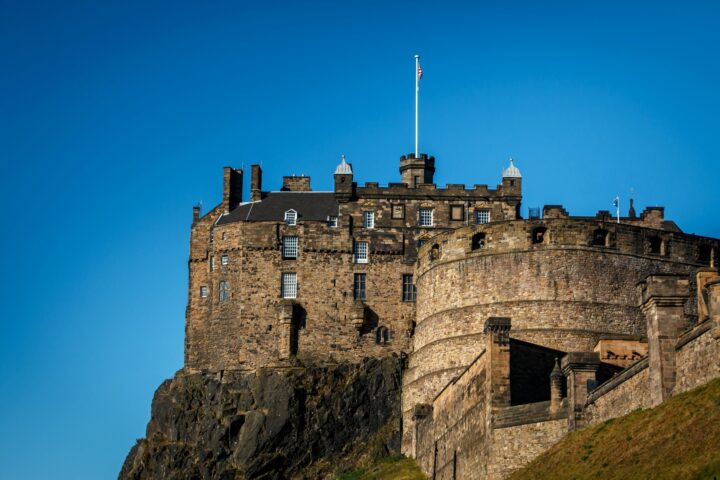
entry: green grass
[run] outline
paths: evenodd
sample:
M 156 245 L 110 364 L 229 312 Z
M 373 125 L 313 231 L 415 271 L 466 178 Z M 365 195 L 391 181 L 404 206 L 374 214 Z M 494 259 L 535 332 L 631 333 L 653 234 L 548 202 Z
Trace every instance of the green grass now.
M 720 378 L 704 386 L 677 396 L 654 409 L 638 410 L 624 416 L 574 432 L 526 467 L 509 477 L 514 480 L 572 479 L 576 480 L 595 479 L 611 480 L 630 479 L 720 479 Z
M 334 480 L 426 480 L 426 476 L 421 471 L 414 461 L 401 455 L 396 455 L 381 460 L 375 465 L 367 469 L 360 469 L 336 475 Z

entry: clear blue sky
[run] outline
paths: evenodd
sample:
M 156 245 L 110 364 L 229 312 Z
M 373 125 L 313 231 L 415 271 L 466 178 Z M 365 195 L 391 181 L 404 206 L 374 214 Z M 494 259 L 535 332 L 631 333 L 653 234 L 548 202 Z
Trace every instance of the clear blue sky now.
M 496 184 L 510 154 L 524 174 L 524 207 L 561 203 L 573 214 L 592 215 L 635 187 L 638 208 L 659 204 L 685 231 L 720 237 L 720 211 L 716 200 L 719 163 L 720 12 L 716 2 L 386 2 L 63 2 L 3 1 L 0 17 L 0 146 L 3 221 L 0 274 L 0 479 L 113 479 L 136 438 L 143 436 L 155 388 L 182 366 L 189 226 L 192 205 L 202 200 L 207 208 L 220 200 L 222 167 L 262 162 L 266 188 L 278 189 L 281 174 L 309 174 L 315 189 L 331 190 L 332 169 L 345 152 L 359 181 L 398 181 L 398 157 L 413 150 L 413 53 L 422 54 L 421 150 L 437 156 L 437 183 Z

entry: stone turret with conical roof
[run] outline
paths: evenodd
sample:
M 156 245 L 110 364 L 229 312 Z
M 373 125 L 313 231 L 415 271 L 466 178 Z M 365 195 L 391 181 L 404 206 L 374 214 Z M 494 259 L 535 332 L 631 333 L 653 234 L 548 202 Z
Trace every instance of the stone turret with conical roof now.
M 508 194 L 514 194 L 521 195 L 522 177 L 520 170 L 514 165 L 514 161 L 511 156 L 509 159 L 509 165 L 502 171 L 502 181 L 503 193 Z
M 353 179 L 353 174 L 352 165 L 346 162 L 346 158 L 343 153 L 340 165 L 339 163 L 334 172 L 334 190 L 336 199 L 340 202 L 348 202 L 352 197 L 354 188 Z

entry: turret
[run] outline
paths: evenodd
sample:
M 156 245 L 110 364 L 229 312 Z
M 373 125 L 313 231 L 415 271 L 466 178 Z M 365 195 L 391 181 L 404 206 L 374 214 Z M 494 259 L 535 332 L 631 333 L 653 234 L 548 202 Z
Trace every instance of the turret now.
M 340 164 L 338 164 L 334 172 L 334 190 L 336 199 L 341 202 L 346 202 L 351 199 L 353 192 L 353 176 L 352 165 L 346 162 L 345 155 L 342 155 L 342 159 Z
M 513 195 L 520 195 L 522 190 L 522 176 L 520 170 L 515 166 L 512 158 L 509 158 L 509 166 L 503 170 L 502 177 L 502 181 L 503 193 Z
M 426 154 L 421 154 L 417 157 L 412 152 L 406 156 L 400 156 L 400 170 L 402 182 L 406 184 L 411 188 L 415 187 L 419 184 L 432 184 L 435 171 L 435 157 L 430 157 Z

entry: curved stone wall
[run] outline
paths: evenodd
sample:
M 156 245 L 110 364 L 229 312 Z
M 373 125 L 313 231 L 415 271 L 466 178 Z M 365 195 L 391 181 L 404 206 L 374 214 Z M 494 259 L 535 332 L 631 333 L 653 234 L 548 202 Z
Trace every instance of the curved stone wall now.
M 492 316 L 512 318 L 511 337 L 563 351 L 588 351 L 604 335 L 645 335 L 645 322 L 638 304 L 636 285 L 648 275 L 656 273 L 690 274 L 703 265 L 700 261 L 699 245 L 710 244 L 717 250 L 716 240 L 678 233 L 588 219 L 553 219 L 532 221 L 511 221 L 466 227 L 434 237 L 420 249 L 417 267 L 417 288 L 416 323 L 408 369 L 404 377 L 403 408 L 406 413 L 417 403 L 429 403 L 443 386 L 436 376 L 445 378 L 449 369 L 467 366 L 478 353 L 485 320 Z M 544 228 L 542 243 L 532 243 L 537 228 Z M 687 314 L 694 314 L 694 305 L 688 301 Z M 478 240 L 477 234 L 483 234 L 482 248 L 477 248 Z M 598 242 L 598 230 L 604 237 L 604 243 Z M 657 252 L 658 241 L 663 248 Z

